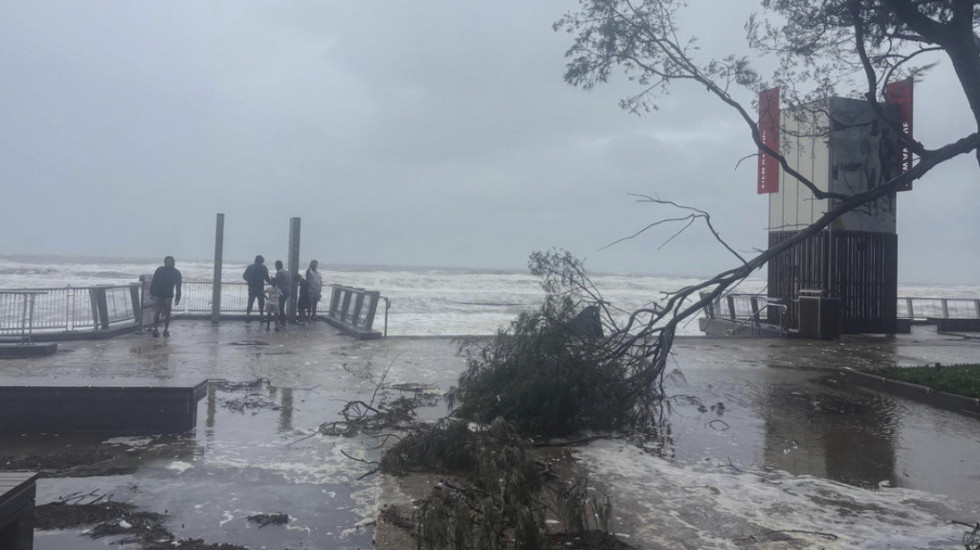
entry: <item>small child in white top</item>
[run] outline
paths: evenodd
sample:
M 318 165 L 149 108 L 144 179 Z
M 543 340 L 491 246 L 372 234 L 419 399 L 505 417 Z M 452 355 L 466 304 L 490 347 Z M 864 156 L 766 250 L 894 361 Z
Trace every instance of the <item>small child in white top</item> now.
M 281 292 L 274 284 L 265 289 L 266 300 L 265 302 L 266 324 L 267 331 L 270 330 L 270 324 L 274 319 L 276 322 L 276 330 L 279 331 L 280 319 L 278 319 L 279 307 L 279 299 Z

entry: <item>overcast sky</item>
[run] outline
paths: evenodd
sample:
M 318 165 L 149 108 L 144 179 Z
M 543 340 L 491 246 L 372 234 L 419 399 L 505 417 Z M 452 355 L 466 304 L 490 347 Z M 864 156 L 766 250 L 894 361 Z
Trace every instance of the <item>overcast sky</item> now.
M 564 55 L 572 37 L 550 29 L 575 1 L 498 2 L 461 0 L 252 2 L 236 0 L 134 2 L 117 0 L 94 2 L 33 0 L 0 2 L 0 253 L 71 254 L 140 257 L 208 258 L 212 255 L 215 213 L 226 213 L 226 258 L 286 258 L 289 218 L 302 217 L 302 257 L 327 263 L 522 268 L 531 251 L 561 246 L 584 258 L 592 270 L 698 275 L 730 267 L 733 262 L 700 226 L 658 250 L 678 227 L 666 227 L 603 251 L 599 248 L 675 211 L 635 202 L 628 193 L 653 194 L 710 211 L 719 230 L 740 251 L 766 245 L 767 200 L 755 194 L 755 161 L 735 163 L 755 150 L 738 118 L 697 86 L 681 85 L 659 103 L 662 110 L 640 118 L 620 110 L 617 101 L 635 88 L 623 80 L 586 92 L 563 83 Z M 978 167 L 966 157 L 939 169 L 899 199 L 900 281 L 980 283 Z M 916 136 L 934 147 L 972 131 L 964 98 L 944 65 L 914 91 Z M 704 57 L 743 50 L 742 25 L 754 3 L 717 0 L 697 3 L 704 12 L 685 17 L 686 31 L 700 37 Z

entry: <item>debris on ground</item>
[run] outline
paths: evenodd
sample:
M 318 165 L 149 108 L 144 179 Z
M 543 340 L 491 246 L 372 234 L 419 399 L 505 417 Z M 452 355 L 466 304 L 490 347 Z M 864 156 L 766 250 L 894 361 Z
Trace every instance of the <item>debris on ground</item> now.
M 98 539 L 108 536 L 122 536 L 115 544 L 140 544 L 144 550 L 248 550 L 245 546 L 221 543 L 207 543 L 200 539 L 178 539 L 166 529 L 164 523 L 167 516 L 157 513 L 142 511 L 132 504 L 109 501 L 83 504 L 68 504 L 64 502 L 52 502 L 35 507 L 35 529 L 39 531 L 89 527 L 83 534 L 93 539 Z
M 248 516 L 246 520 L 258 524 L 260 529 L 269 525 L 280 525 L 288 523 L 289 519 L 288 515 L 284 513 L 261 513 Z
M 54 454 L 46 455 L 32 455 L 23 457 L 9 456 L 0 456 L 0 465 L 6 470 L 29 470 L 34 471 L 57 470 L 65 470 L 76 466 L 93 464 L 113 458 L 112 454 L 102 450 L 94 449 L 85 450 L 63 449 Z

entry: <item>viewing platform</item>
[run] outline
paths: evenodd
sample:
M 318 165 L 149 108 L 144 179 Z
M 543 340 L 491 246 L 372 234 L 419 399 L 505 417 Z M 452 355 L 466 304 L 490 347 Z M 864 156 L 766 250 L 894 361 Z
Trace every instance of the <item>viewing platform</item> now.
M 124 285 L 100 285 L 85 287 L 72 287 L 0 290 L 0 358 L 7 356 L 23 357 L 55 352 L 56 346 L 37 343 L 75 340 L 102 339 L 138 331 L 152 323 L 153 313 L 148 294 L 149 281 Z M 376 339 L 386 336 L 387 317 L 390 301 L 378 292 L 341 285 L 330 285 L 332 292 L 328 302 L 320 301 L 317 318 L 358 339 Z M 182 285 L 181 301 L 172 308 L 172 319 L 214 319 L 214 283 L 209 281 L 185 281 Z M 217 320 L 242 320 L 246 314 L 248 291 L 245 282 L 221 282 L 220 287 L 220 309 Z M 384 301 L 383 320 L 385 331 L 374 330 L 377 306 Z M 252 316 L 258 316 L 259 310 L 256 303 Z

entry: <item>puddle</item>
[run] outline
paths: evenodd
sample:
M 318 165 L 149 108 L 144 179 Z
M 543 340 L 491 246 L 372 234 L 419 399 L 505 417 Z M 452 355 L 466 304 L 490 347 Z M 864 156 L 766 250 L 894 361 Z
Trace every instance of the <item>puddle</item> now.
M 66 500 L 85 502 L 94 498 L 135 506 L 139 511 L 164 515 L 163 526 L 178 539 L 203 539 L 207 542 L 235 544 L 256 548 L 370 548 L 375 494 L 374 479 L 357 480 L 364 472 L 364 464 L 352 461 L 343 454 L 375 461 L 369 442 L 356 438 L 305 437 L 313 433 L 320 422 L 335 416 L 343 397 L 317 389 L 276 388 L 264 380 L 240 383 L 224 382 L 212 385 L 198 405 L 199 426 L 196 432 L 180 436 L 114 437 L 96 434 L 5 436 L 0 443 L 9 470 L 13 464 L 43 472 L 38 484 L 38 505 Z M 90 540 L 74 528 L 50 532 L 38 531 L 35 550 L 60 550 L 64 548 L 119 548 L 117 539 Z M 287 514 L 287 522 L 260 524 L 247 518 L 267 514 Z

